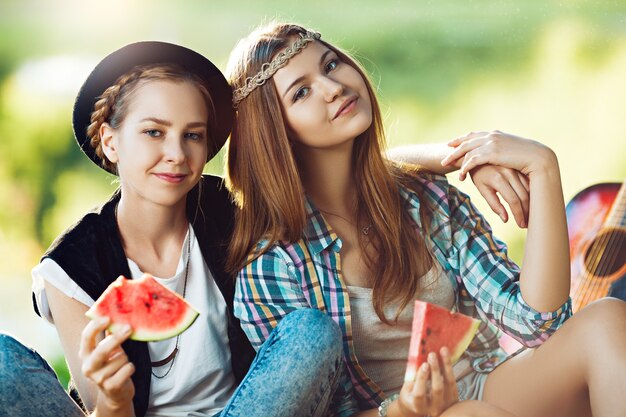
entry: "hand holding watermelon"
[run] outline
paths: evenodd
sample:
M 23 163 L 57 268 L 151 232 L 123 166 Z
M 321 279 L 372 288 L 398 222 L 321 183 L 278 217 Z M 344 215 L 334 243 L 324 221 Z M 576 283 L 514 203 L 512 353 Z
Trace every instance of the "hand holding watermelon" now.
M 396 405 L 400 414 L 406 416 L 438 415 L 458 401 L 458 393 L 455 376 L 452 367 L 468 346 L 478 329 L 479 321 L 467 316 L 457 313 L 453 313 L 439 306 L 421 301 L 416 301 L 415 305 L 412 332 L 407 369 L 405 376 L 405 380 Z
M 86 314 L 91 320 L 107 316 L 110 320 L 109 331 L 113 332 L 123 325 L 130 325 L 133 331 L 130 335 L 130 340 L 147 341 L 156 341 L 170 338 L 178 335 L 188 328 L 195 320 L 199 313 L 192 307 L 179 295 L 159 283 L 149 274 L 144 274 L 141 279 L 131 280 L 121 276 L 108 287 Z
M 414 380 L 404 382 L 397 402 L 398 414 L 407 417 L 437 416 L 457 402 L 459 397 L 454 373 L 452 367 L 452 362 L 449 350 L 445 347 L 440 350 L 440 356 L 433 352 L 429 353 L 427 361 L 422 364 L 418 371 Z
M 82 332 L 79 354 L 82 364 L 81 368 L 84 375 L 97 386 L 100 392 L 97 397 L 98 403 L 105 403 L 104 409 L 128 410 L 132 413 L 133 407 L 132 400 L 135 393 L 135 388 L 131 378 L 135 370 L 134 365 L 130 362 L 121 345 L 133 333 L 129 325 L 119 325 L 113 333 L 108 333 L 102 340 L 98 341 L 99 337 L 110 324 L 110 318 L 103 317 L 89 322 Z

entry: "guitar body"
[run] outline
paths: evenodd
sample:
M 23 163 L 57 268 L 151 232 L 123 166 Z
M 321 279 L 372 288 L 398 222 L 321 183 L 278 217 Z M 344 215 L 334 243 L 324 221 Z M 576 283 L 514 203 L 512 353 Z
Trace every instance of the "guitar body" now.
M 606 296 L 611 296 L 626 300 L 626 220 L 624 214 L 625 209 L 623 201 L 624 191 L 620 195 L 620 190 L 623 185 L 619 183 L 603 183 L 591 186 L 578 193 L 568 204 L 566 208 L 570 249 L 572 283 L 571 292 L 574 312 L 593 301 Z
M 566 212 L 569 240 L 572 284 L 570 294 L 572 298 L 572 305 L 574 313 L 591 302 L 603 297 L 612 296 L 626 301 L 626 182 L 622 183 L 602 183 L 591 186 L 578 193 L 566 206 Z M 510 354 L 516 351 L 523 346 L 505 333 L 500 340 L 501 347 Z

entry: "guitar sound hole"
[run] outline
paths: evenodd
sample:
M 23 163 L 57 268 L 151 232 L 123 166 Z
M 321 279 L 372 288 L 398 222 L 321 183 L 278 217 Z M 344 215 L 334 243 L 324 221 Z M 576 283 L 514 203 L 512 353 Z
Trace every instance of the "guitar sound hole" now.
M 596 238 L 592 245 L 590 245 L 586 253 L 584 262 L 586 270 L 598 277 L 604 277 L 609 276 L 620 270 L 622 266 L 626 263 L 626 231 L 617 229 L 609 229 L 600 233 Z

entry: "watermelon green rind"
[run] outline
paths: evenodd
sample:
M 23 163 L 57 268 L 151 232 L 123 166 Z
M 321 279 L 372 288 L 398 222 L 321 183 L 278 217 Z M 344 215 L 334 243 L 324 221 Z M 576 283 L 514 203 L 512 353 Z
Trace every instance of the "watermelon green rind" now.
M 130 335 L 129 339 L 137 341 L 143 341 L 147 342 L 152 341 L 159 341 L 174 337 L 183 332 L 194 323 L 199 315 L 197 311 L 191 308 L 185 313 L 185 316 L 178 326 L 167 331 L 158 332 L 143 330 L 140 329 L 135 331 Z M 115 332 L 125 324 L 123 323 L 112 323 L 106 328 L 110 332 Z M 96 319 L 103 316 L 101 316 L 94 312 L 89 311 L 85 314 L 91 319 Z
M 133 332 L 129 338 L 136 341 L 156 341 L 163 340 L 174 337 L 183 332 L 194 323 L 199 314 L 199 313 L 191 308 L 186 313 L 178 326 L 167 331 L 158 332 L 139 329 Z M 115 323 L 109 326 L 109 331 L 113 332 L 123 325 Z
M 102 317 L 110 317 L 111 323 L 106 330 L 113 332 L 117 331 L 122 325 L 129 323 L 134 330 L 129 339 L 139 341 L 157 341 L 166 339 L 176 336 L 184 331 L 193 324 L 199 314 L 191 305 L 178 294 L 159 283 L 151 275 L 146 274 L 139 280 L 129 280 L 121 276 L 107 288 L 90 309 L 85 313 L 88 318 L 95 319 Z

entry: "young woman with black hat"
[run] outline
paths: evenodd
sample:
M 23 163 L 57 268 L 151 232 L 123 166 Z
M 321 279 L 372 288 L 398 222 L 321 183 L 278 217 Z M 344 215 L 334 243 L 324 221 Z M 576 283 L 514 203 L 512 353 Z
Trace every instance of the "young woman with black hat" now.
M 159 42 L 142 42 L 125 46 L 100 61 L 78 93 L 73 115 L 74 134 L 81 148 L 91 160 L 109 172 L 119 176 L 120 189 L 103 206 L 85 216 L 55 241 L 33 271 L 35 310 L 57 327 L 76 389 L 86 410 L 100 416 L 322 416 L 336 384 L 340 361 L 340 336 L 335 324 L 315 310 L 292 316 L 291 321 L 278 329 L 250 366 L 255 354 L 232 313 L 234 283 L 223 267 L 233 211 L 221 178 L 202 174 L 205 163 L 219 151 L 229 134 L 232 123 L 231 90 L 220 71 L 202 55 L 181 46 Z M 149 343 L 127 340 L 131 329 L 104 336 L 107 320 L 89 320 L 84 313 L 117 276 L 138 277 L 145 271 L 155 276 L 161 283 L 184 296 L 201 314 L 194 324 L 177 338 Z M 0 405 L 2 415 L 39 416 L 84 416 L 84 412 L 67 396 L 44 360 L 12 338 L 3 334 L 0 338 L 2 355 Z

